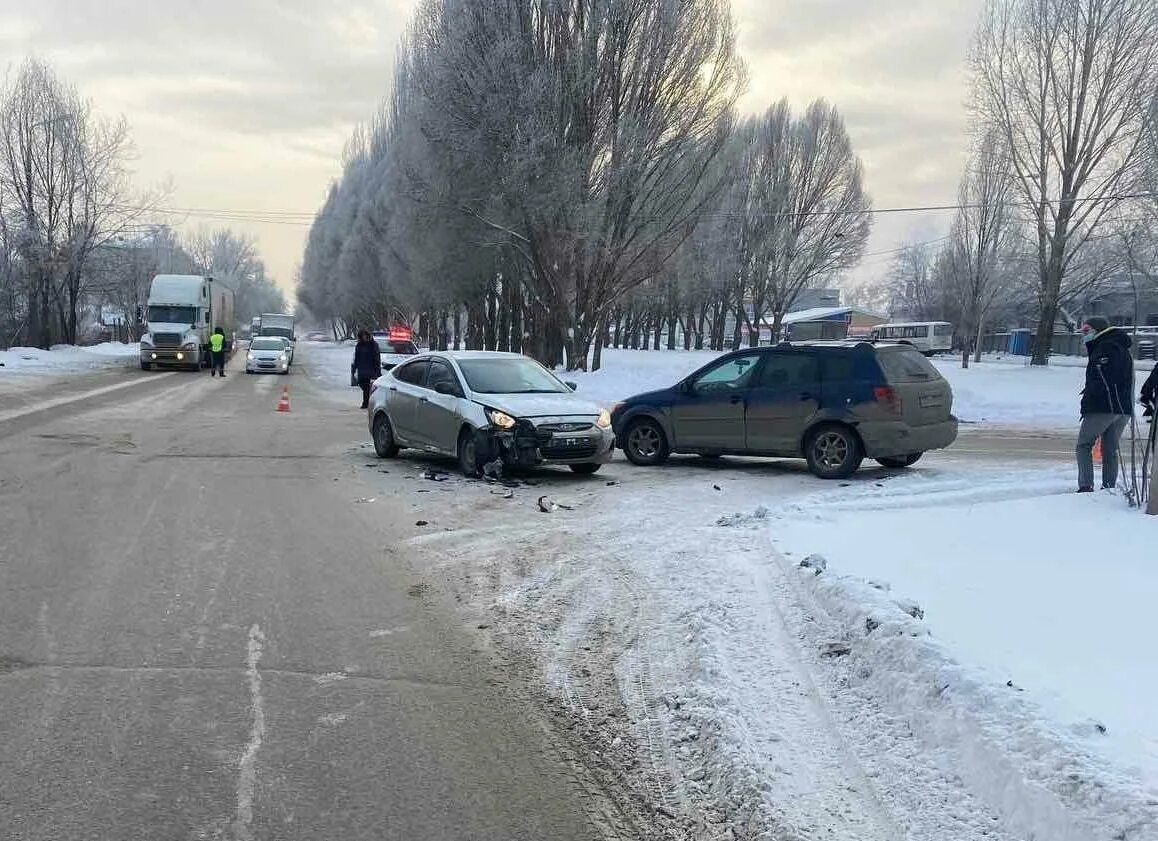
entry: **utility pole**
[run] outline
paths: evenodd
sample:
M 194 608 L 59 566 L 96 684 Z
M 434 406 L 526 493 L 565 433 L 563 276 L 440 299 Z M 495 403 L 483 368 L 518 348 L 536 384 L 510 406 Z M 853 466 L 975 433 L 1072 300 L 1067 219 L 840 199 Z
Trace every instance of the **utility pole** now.
M 1147 515 L 1158 515 L 1158 454 L 1154 454 L 1154 446 L 1158 437 L 1158 412 L 1152 420 L 1149 436 L 1149 448 L 1151 455 L 1151 474 L 1149 478 L 1149 485 L 1146 511 Z

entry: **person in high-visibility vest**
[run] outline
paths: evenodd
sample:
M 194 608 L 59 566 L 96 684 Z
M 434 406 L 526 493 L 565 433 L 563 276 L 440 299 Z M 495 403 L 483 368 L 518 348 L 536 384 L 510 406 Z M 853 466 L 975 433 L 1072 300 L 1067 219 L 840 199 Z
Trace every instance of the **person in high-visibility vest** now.
M 225 349 L 224 351 L 225 337 L 223 328 L 217 327 L 210 338 L 211 364 L 211 376 L 218 375 L 225 377 L 224 367 L 225 361 Z

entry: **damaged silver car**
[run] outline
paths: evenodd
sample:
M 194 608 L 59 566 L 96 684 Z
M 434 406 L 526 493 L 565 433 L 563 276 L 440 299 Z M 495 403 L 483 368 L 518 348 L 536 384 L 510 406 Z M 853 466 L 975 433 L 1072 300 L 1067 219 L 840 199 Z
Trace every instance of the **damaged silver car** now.
M 389 458 L 405 448 L 454 457 L 466 476 L 499 475 L 504 467 L 530 467 L 542 464 L 568 465 L 575 473 L 592 474 L 613 456 L 614 440 L 609 411 L 574 394 L 576 385 L 564 382 L 535 361 L 519 354 L 479 351 L 425 353 L 410 359 L 374 382 L 368 408 L 369 427 L 378 457 Z

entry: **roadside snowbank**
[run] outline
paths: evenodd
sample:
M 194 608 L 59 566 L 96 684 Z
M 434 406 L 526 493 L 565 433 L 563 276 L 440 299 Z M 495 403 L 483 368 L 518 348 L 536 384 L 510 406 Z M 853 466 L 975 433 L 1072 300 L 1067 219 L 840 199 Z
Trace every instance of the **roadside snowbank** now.
M 842 631 L 851 649 L 844 664 L 851 689 L 870 693 L 907 722 L 947 770 L 952 768 L 1014 831 L 1027 836 L 1054 839 L 1158 838 L 1158 722 L 1152 701 L 1158 694 L 1158 653 L 1144 628 L 1158 601 L 1158 572 L 1146 547 L 1158 545 L 1158 522 L 1130 509 L 1116 494 L 1072 495 L 1068 472 L 1053 471 L 968 482 L 912 474 L 881 493 L 857 486 L 835 494 L 816 494 L 774 512 L 769 527 L 775 546 L 795 559 L 816 552 L 827 561 L 825 573 L 797 572 L 798 585 Z M 923 622 L 905 615 L 890 592 L 921 607 Z
M 830 841 L 1025 841 L 1152 841 L 1158 837 L 1158 722 L 1151 712 L 1158 689 L 1158 661 L 1145 622 L 1158 598 L 1158 568 L 1148 559 L 1158 525 L 1111 494 L 1073 496 L 1069 468 L 920 467 L 899 473 L 869 467 L 842 484 L 815 481 L 795 462 L 677 459 L 665 470 L 639 471 L 610 465 L 605 479 L 575 483 L 563 511 L 527 517 L 518 501 L 480 487 L 469 527 L 425 535 L 414 543 L 465 587 L 464 597 L 511 648 L 534 658 L 551 693 L 596 745 L 638 747 L 633 776 L 672 814 L 696 816 L 698 839 L 826 838 Z
M 72 371 L 135 365 L 139 358 L 139 345 L 109 342 L 85 347 L 65 345 L 57 345 L 46 351 L 38 348 L 16 347 L 0 352 L 0 376 L 7 374 L 32 374 L 53 373 L 66 374 Z

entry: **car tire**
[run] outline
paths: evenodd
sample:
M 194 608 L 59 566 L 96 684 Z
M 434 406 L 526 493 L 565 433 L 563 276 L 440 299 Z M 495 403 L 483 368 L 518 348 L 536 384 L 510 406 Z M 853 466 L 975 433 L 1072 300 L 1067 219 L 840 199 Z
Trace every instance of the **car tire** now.
M 152 368 L 152 363 L 148 362 L 141 361 L 140 366 L 141 370 L 146 371 L 150 371 Z
M 664 431 L 657 421 L 649 417 L 643 417 L 632 421 L 627 427 L 623 436 L 624 454 L 631 463 L 638 466 L 655 466 L 665 463 L 670 453 L 669 446 Z
M 598 472 L 602 466 L 600 463 L 585 463 L 583 464 L 575 464 L 569 465 L 570 469 L 575 473 L 579 475 L 592 475 Z
M 892 469 L 901 469 L 909 467 L 916 463 L 924 453 L 917 452 L 903 456 L 877 458 L 876 460 L 881 466 Z
M 479 462 L 477 447 L 477 435 L 475 431 L 470 429 L 464 429 L 460 434 L 457 447 L 458 461 L 461 472 L 468 478 L 479 478 L 482 474 L 482 468 Z
M 373 443 L 376 454 L 379 458 L 392 458 L 396 456 L 400 449 L 395 441 L 393 430 L 388 418 L 385 414 L 381 413 L 375 416 L 372 428 Z
M 849 477 L 858 470 L 864 458 L 863 446 L 859 437 L 854 430 L 847 426 L 839 424 L 826 424 L 817 428 L 810 433 L 806 442 L 805 455 L 809 469 L 816 476 L 823 479 L 841 479 Z

